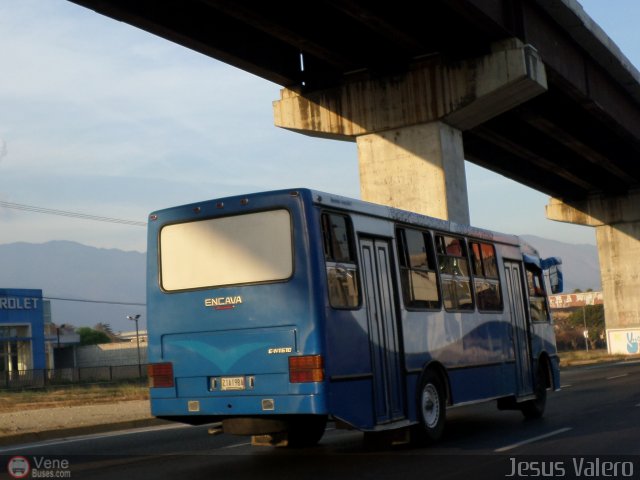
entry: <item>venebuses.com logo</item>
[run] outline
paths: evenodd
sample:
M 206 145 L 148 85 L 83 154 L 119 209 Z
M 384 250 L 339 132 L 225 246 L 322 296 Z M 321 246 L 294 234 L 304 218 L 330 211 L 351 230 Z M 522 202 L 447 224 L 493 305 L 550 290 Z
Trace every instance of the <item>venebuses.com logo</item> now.
M 27 478 L 31 470 L 30 464 L 26 457 L 20 456 L 13 456 L 9 461 L 7 466 L 7 470 L 10 476 L 17 479 Z
M 7 471 L 11 477 L 16 479 L 33 478 L 71 478 L 70 463 L 68 459 L 54 459 L 43 457 L 32 457 L 30 460 L 24 456 L 12 456 L 7 463 Z

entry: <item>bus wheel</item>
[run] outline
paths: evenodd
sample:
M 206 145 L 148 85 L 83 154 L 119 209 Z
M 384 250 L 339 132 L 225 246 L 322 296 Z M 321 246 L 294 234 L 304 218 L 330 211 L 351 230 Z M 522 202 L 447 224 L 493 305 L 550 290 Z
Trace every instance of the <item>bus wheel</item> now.
M 288 436 L 288 447 L 293 448 L 311 447 L 317 444 L 322 437 L 325 431 L 327 420 L 327 416 L 317 415 L 308 415 L 291 421 L 287 430 Z
M 443 434 L 446 416 L 446 398 L 442 381 L 438 375 L 432 371 L 428 371 L 423 375 L 418 392 L 418 414 L 419 424 L 416 429 L 417 439 L 420 443 L 432 443 L 438 440 Z
M 547 394 L 547 389 L 545 373 L 545 369 L 543 365 L 540 365 L 535 378 L 536 382 L 534 392 L 536 398 L 534 399 L 523 402 L 520 406 L 522 414 L 528 419 L 537 419 L 542 417 L 545 410 Z

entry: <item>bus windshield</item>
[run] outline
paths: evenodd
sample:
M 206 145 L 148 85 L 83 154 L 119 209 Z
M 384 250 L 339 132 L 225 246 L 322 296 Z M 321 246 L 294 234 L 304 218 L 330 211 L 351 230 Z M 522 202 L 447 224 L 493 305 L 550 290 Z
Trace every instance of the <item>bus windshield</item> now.
M 168 225 L 160 231 L 160 272 L 162 288 L 166 291 L 175 291 L 202 288 L 275 281 L 288 279 L 293 274 L 293 252 L 290 214 L 286 209 L 268 211 Z

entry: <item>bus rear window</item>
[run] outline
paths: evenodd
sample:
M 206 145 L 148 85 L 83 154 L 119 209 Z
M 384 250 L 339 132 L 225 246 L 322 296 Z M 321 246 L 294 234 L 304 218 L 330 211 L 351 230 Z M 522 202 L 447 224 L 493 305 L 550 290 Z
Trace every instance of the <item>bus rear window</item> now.
M 240 284 L 276 281 L 288 279 L 293 274 L 293 254 L 291 220 L 289 212 L 283 209 L 196 221 L 165 226 L 160 233 L 160 272 L 162 288 L 167 291 L 173 291 Z

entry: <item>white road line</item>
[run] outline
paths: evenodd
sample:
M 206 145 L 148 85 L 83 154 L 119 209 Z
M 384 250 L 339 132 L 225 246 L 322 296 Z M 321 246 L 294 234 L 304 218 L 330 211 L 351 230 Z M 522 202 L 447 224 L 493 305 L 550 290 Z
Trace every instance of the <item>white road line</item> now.
M 229 445 L 221 448 L 224 449 L 230 449 L 242 447 L 246 446 L 250 446 L 252 445 L 251 442 L 246 442 L 248 443 L 244 443 Z
M 0 453 L 14 451 L 23 451 L 27 449 L 66 444 L 76 442 L 106 438 L 124 435 L 128 435 L 181 428 L 189 428 L 189 426 L 178 424 L 170 424 L 143 428 L 109 432 L 105 433 L 84 435 L 72 437 L 61 438 L 26 444 L 21 444 L 4 448 L 0 448 Z
M 611 380 L 625 377 L 629 375 L 630 374 L 626 373 L 624 374 L 618 375 L 610 377 L 607 377 L 606 380 Z
M 640 360 L 625 360 L 625 361 L 614 363 L 614 365 L 635 365 L 640 364 Z
M 574 385 L 571 384 L 567 384 L 565 385 L 561 385 L 561 389 L 570 388 Z
M 538 441 L 544 439 L 564 433 L 568 431 L 572 430 L 572 427 L 567 427 L 542 435 L 524 440 L 520 442 L 503 447 L 496 449 L 495 452 L 499 453 L 511 450 L 519 447 L 525 445 L 533 443 Z

